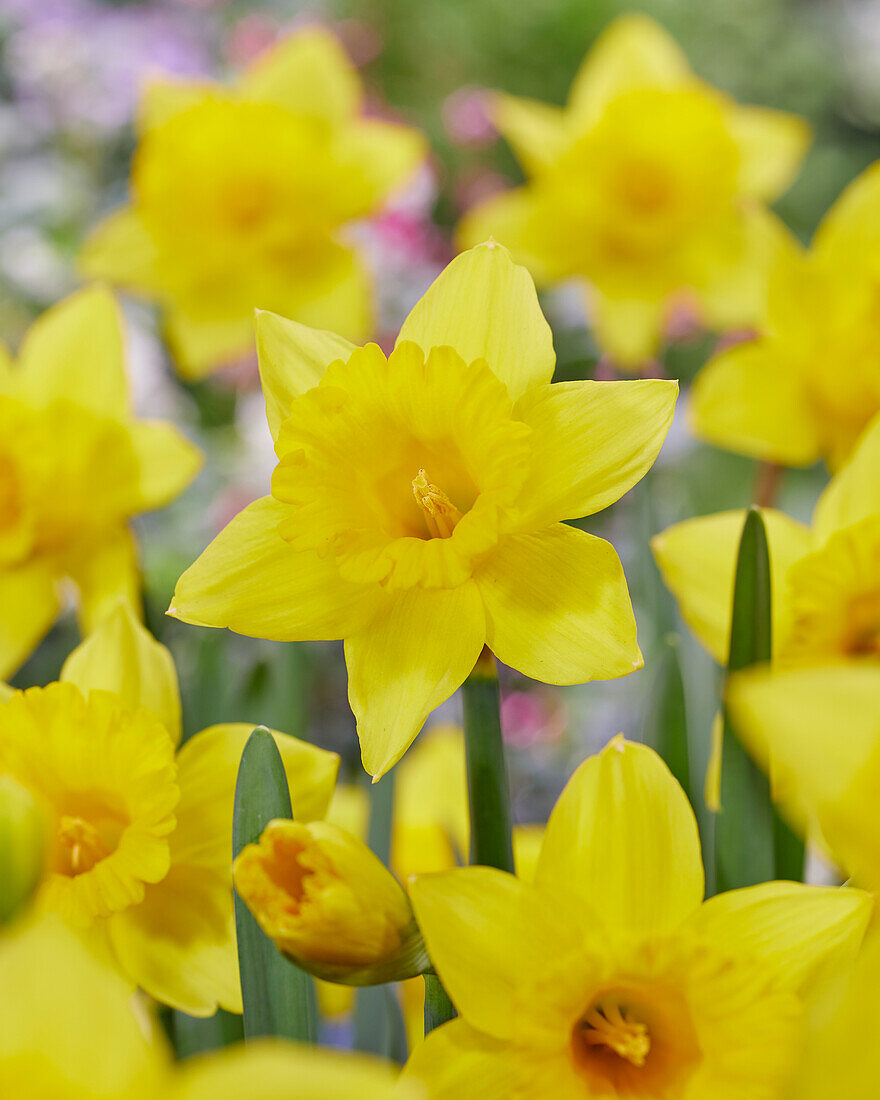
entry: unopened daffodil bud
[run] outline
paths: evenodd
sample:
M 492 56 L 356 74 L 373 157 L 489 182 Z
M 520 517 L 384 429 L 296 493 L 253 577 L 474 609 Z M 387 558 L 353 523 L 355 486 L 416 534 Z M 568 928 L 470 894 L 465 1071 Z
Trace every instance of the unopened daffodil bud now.
M 244 848 L 234 863 L 234 886 L 263 929 L 285 956 L 317 977 L 352 985 L 369 985 L 411 977 L 431 968 L 407 895 L 399 883 L 365 844 L 342 828 L 326 822 L 299 823 L 289 820 L 270 821 L 257 843 Z
M 41 880 L 45 866 L 46 846 L 45 818 L 42 811 L 30 793 L 10 776 L 0 776 L 0 925 L 8 921 L 21 910 L 35 891 Z

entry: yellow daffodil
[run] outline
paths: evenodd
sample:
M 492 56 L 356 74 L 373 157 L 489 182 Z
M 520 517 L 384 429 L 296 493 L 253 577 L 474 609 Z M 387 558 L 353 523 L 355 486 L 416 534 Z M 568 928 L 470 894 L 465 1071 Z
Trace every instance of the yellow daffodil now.
M 253 307 L 270 308 L 310 324 L 342 331 L 355 340 L 367 337 L 371 323 L 370 281 L 364 263 L 343 236 L 344 226 L 376 213 L 391 192 L 409 177 L 425 153 L 424 141 L 415 130 L 362 116 L 363 94 L 359 78 L 338 41 L 326 32 L 312 27 L 289 36 L 256 61 L 231 87 L 167 78 L 146 85 L 139 114 L 139 139 L 131 172 L 131 204 L 108 218 L 85 245 L 81 261 L 85 271 L 158 301 L 164 309 L 167 335 L 182 373 L 196 378 L 251 348 Z
M 767 531 L 771 566 L 775 656 L 784 663 L 870 657 L 880 660 L 880 476 L 880 421 L 878 417 L 866 430 L 851 457 L 831 481 L 817 501 L 811 529 L 770 508 L 762 512 Z M 739 510 L 696 518 L 673 526 L 652 540 L 652 548 L 666 583 L 677 598 L 683 618 L 719 662 L 726 663 L 736 557 L 745 514 Z
M 90 630 L 122 594 L 137 605 L 140 585 L 135 544 L 127 523 L 131 517 L 169 503 L 189 484 L 202 464 L 199 452 L 171 424 L 134 418 L 126 379 L 123 324 L 119 309 L 110 292 L 97 287 L 80 291 L 46 312 L 27 332 L 16 362 L 0 347 L 0 677 L 10 674 L 26 659 L 53 623 L 62 604 L 61 582 L 72 581 L 78 594 L 82 630 Z
M 594 334 L 601 347 L 623 366 L 637 366 L 655 354 L 668 316 L 677 300 L 695 305 L 707 326 L 740 326 L 757 320 L 764 290 L 764 271 L 780 230 L 761 205 L 781 195 L 795 176 L 810 140 L 807 124 L 796 116 L 760 107 L 743 107 L 696 77 L 676 43 L 659 25 L 641 14 L 618 18 L 599 38 L 577 74 L 565 108 L 504 95 L 496 98 L 495 119 L 527 174 L 526 185 L 491 198 L 466 215 L 459 234 L 466 246 L 493 234 L 529 266 L 540 284 L 574 278 L 588 281 Z
M 34 796 L 50 823 L 49 866 L 34 900 L 37 909 L 58 913 L 134 983 L 159 1000 L 195 1015 L 210 1015 L 219 1005 L 241 1012 L 231 887 L 230 851 L 234 789 L 240 755 L 253 726 L 245 724 L 216 725 L 195 735 L 174 754 L 180 735 L 176 677 L 168 653 L 150 638 L 123 603 L 66 662 L 60 682 L 14 694 L 0 709 L 0 776 L 8 775 Z M 277 732 L 275 737 L 287 769 L 296 816 L 306 821 L 324 814 L 335 780 L 339 757 Z
M 855 953 L 870 914 L 871 900 L 861 891 L 772 882 L 702 900 L 704 885 L 696 821 L 685 795 L 654 751 L 619 738 L 578 768 L 550 816 L 533 886 L 492 868 L 474 867 L 417 878 L 409 893 L 432 960 L 461 1016 L 431 1033 L 410 1060 L 408 1075 L 424 1081 L 430 1097 L 494 1098 L 622 1096 L 690 1100 L 713 1097 L 748 1100 L 776 1097 L 799 1055 L 803 991 L 828 968 Z
M 806 466 L 823 457 L 833 470 L 848 458 L 863 428 L 880 409 L 880 319 L 875 306 L 880 276 L 880 240 L 875 219 L 880 197 L 880 166 L 877 162 L 853 182 L 827 213 L 807 252 L 793 240 L 778 251 L 770 274 L 766 308 L 755 338 L 719 353 L 697 376 L 688 410 L 695 433 L 722 448 L 788 466 Z
M 247 845 L 236 858 L 233 870 L 235 889 L 280 951 L 305 969 L 320 976 L 355 985 L 372 984 L 418 973 L 428 965 L 406 893 L 392 874 L 359 838 L 330 822 L 301 823 L 276 819 L 265 828 L 258 843 Z
M 137 1011 L 124 980 L 101 963 L 62 923 L 48 918 L 0 939 L 0 1095 L 11 1100 L 153 1100 L 160 1097 L 172 1100 L 277 1100 L 281 1097 L 310 1100 L 419 1100 L 419 1086 L 395 1079 L 395 1068 L 376 1059 L 314 1049 L 279 1040 L 258 1040 L 176 1064 L 162 1034 L 142 1009 Z
M 880 788 L 880 665 L 869 661 L 775 670 L 759 668 L 732 677 L 728 692 L 728 706 L 739 735 L 770 774 L 775 798 L 800 828 L 814 825 L 832 857 L 857 884 L 873 891 L 880 891 L 880 827 L 876 811 Z
M 169 613 L 189 623 L 230 628 L 242 634 L 285 640 L 345 638 L 350 703 L 357 718 L 365 769 L 378 778 L 400 758 L 431 711 L 452 694 L 470 673 L 485 643 L 506 664 L 545 682 L 572 683 L 624 675 L 642 666 L 631 605 L 619 558 L 610 544 L 559 521 L 598 512 L 626 492 L 651 466 L 670 425 L 678 385 L 665 381 L 550 383 L 555 361 L 551 336 L 527 271 L 512 264 L 506 251 L 492 242 L 459 256 L 439 277 L 405 320 L 396 346 L 388 359 L 375 344 L 358 349 L 340 338 L 262 312 L 258 319 L 258 345 L 268 417 L 278 456 L 271 494 L 242 511 L 179 580 Z
M 831 858 L 858 884 L 873 891 L 880 890 L 880 829 L 877 822 L 877 801 L 880 796 L 880 666 L 867 662 L 785 670 L 752 669 L 732 677 L 727 702 L 739 735 L 771 775 L 775 797 L 798 828 L 810 828 Z M 813 1008 L 799 1074 L 785 1100 L 823 1100 L 838 1095 L 852 1100 L 873 1100 L 880 1087 L 880 938 L 875 921 L 857 959 L 831 982 Z

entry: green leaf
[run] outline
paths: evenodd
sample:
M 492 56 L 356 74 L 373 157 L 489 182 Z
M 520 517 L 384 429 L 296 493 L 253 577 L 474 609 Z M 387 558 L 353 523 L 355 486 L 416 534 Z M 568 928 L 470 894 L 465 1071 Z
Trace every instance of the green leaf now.
M 304 1041 L 314 1041 L 316 1037 L 316 1011 L 313 985 L 310 977 L 282 957 L 240 898 L 235 894 L 235 919 L 243 1002 L 244 1036 L 248 1039 L 264 1036 L 279 1036 Z M 247 844 L 256 842 L 267 824 L 275 818 L 292 818 L 288 783 L 281 757 L 271 733 L 262 726 L 253 731 L 243 751 L 236 784 L 233 825 L 233 859 Z
M 213 1016 L 206 1018 L 196 1018 L 178 1010 L 172 1010 L 170 1030 L 176 1057 L 180 1060 L 230 1045 L 242 1040 L 243 1036 L 242 1017 L 220 1009 Z
M 716 821 L 715 840 L 716 884 L 719 892 L 772 880 L 778 877 L 801 878 L 803 864 L 803 844 L 781 820 L 773 807 L 768 779 L 741 744 L 725 710 L 721 771 L 721 810 Z M 769 662 L 772 652 L 771 575 L 766 530 L 759 510 L 753 507 L 748 513 L 741 538 L 737 559 L 727 676 L 752 665 Z
M 424 977 L 425 987 L 424 1018 L 424 1027 L 426 1035 L 435 1028 L 452 1019 L 457 1015 L 451 1000 L 438 977 L 426 974 Z

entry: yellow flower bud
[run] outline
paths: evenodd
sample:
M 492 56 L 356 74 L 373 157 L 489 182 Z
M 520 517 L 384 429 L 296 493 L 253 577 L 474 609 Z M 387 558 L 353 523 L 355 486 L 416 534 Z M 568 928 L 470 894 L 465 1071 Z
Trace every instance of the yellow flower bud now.
M 328 822 L 299 823 L 289 820 L 270 821 L 257 843 L 244 848 L 234 863 L 234 886 L 263 929 L 285 956 L 318 977 L 353 985 L 365 985 L 411 977 L 430 968 L 406 892 L 376 856 L 357 837 Z
M 0 776 L 0 924 L 10 920 L 24 905 L 35 891 L 41 880 L 45 866 L 46 834 L 44 815 L 29 792 L 9 775 Z

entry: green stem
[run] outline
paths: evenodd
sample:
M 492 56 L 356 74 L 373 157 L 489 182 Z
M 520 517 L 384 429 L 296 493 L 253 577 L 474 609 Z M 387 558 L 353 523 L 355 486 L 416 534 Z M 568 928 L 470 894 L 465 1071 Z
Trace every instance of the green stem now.
M 509 785 L 501 730 L 499 689 L 494 656 L 485 648 L 463 687 L 463 711 L 471 832 L 470 863 L 494 867 L 514 873 Z
M 424 1027 L 426 1035 L 435 1028 L 447 1022 L 457 1016 L 454 1007 L 439 978 L 434 975 L 424 974 L 425 992 L 424 1015 Z

